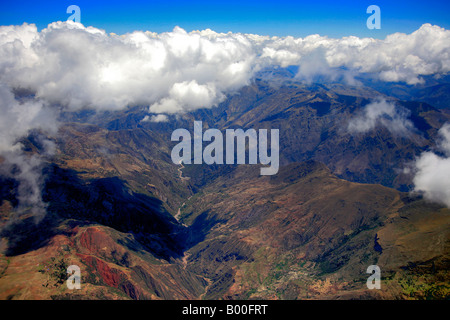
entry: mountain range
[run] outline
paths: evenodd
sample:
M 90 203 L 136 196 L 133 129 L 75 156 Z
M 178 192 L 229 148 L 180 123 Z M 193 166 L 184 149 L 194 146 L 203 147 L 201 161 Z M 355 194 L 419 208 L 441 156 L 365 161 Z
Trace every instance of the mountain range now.
M 45 157 L 42 166 L 42 199 L 46 205 L 46 214 L 40 218 L 32 214 L 32 208 L 21 208 L 23 214 L 17 215 L 20 194 L 18 181 L 9 175 L 1 174 L 0 238 L 0 299 L 448 299 L 450 294 L 449 273 L 450 210 L 442 204 L 429 201 L 414 189 L 414 160 L 423 153 L 438 150 L 440 128 L 450 120 L 447 79 L 428 79 L 422 86 L 388 85 L 360 78 L 358 85 L 324 82 L 306 83 L 295 78 L 295 69 L 273 68 L 259 73 L 252 83 L 228 95 L 226 99 L 215 107 L 169 116 L 169 121 L 142 121 L 148 113 L 148 106 L 134 106 L 121 111 L 94 112 L 89 110 L 61 113 L 58 135 L 49 138 L 56 147 L 55 153 Z M 171 160 L 171 133 L 179 127 L 192 131 L 195 120 L 202 121 L 204 128 L 229 129 L 280 129 L 280 170 L 275 176 L 260 176 L 259 165 L 238 165 L 174 164 Z M 37 129 L 22 141 L 27 155 L 45 154 Z M 81 290 L 69 290 L 64 283 L 68 265 L 78 265 L 81 270 Z M 369 265 L 378 265 L 381 270 L 381 290 L 369 290 L 366 285 Z M 375 103 L 386 106 L 386 113 L 373 115 L 371 107 Z M 29 93 L 15 92 L 18 98 Z

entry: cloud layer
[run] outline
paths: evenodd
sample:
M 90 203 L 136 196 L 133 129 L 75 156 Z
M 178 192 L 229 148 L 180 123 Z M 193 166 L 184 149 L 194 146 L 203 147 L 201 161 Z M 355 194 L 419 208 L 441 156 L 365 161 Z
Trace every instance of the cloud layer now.
M 326 77 L 332 80 L 354 81 L 353 76 L 359 73 L 368 73 L 384 81 L 403 81 L 413 84 L 421 82 L 421 75 L 445 73 L 450 72 L 450 31 L 427 24 L 411 34 L 395 33 L 382 40 L 368 38 L 346 37 L 337 40 L 315 34 L 304 38 L 259 36 L 249 34 L 217 33 L 210 30 L 187 32 L 177 27 L 171 32 L 158 34 L 138 31 L 120 36 L 69 21 L 53 23 L 39 33 L 34 25 L 0 26 L 0 82 L 11 88 L 26 88 L 32 90 L 40 99 L 72 109 L 87 107 L 98 109 L 117 110 L 133 104 L 148 105 L 152 113 L 175 113 L 210 107 L 223 100 L 225 95 L 249 83 L 254 73 L 264 67 L 275 65 L 285 67 L 291 65 L 299 66 L 298 78 L 310 81 L 316 76 Z
M 438 144 L 438 149 L 442 152 L 443 156 L 438 155 L 433 152 L 425 152 L 420 155 L 415 164 L 417 171 L 414 178 L 415 191 L 422 193 L 426 199 L 443 204 L 450 208 L 450 124 L 446 124 L 438 131 L 441 139 Z
M 389 102 L 383 99 L 378 100 L 366 105 L 360 115 L 353 118 L 349 121 L 348 130 L 351 133 L 365 133 L 380 125 L 383 126 L 393 134 L 405 136 L 414 129 L 413 123 L 408 119 L 409 115 L 409 111 L 406 109 L 399 106 L 396 106 L 394 102 Z
M 244 36 L 237 34 L 218 34 L 208 30 L 189 34 L 180 28 L 175 28 L 173 32 L 160 34 L 138 31 L 121 36 L 106 33 L 101 30 L 71 22 L 55 22 L 39 33 L 34 25 L 26 25 L 0 28 L 0 80 L 12 87 L 20 87 L 30 89 L 40 98 L 54 104 L 59 104 L 71 110 L 86 107 L 97 109 L 117 110 L 129 105 L 148 104 L 153 113 L 174 113 L 212 106 L 224 99 L 224 92 L 235 90 L 249 83 L 255 67 L 255 54 L 251 42 Z

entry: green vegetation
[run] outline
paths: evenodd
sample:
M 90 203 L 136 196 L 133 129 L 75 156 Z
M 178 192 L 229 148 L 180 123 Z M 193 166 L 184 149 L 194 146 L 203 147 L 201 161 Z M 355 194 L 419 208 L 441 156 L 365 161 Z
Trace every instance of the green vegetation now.
M 42 286 L 48 287 L 50 286 L 57 287 L 61 285 L 66 281 L 68 277 L 67 272 L 68 264 L 67 260 L 64 256 L 64 254 L 62 251 L 58 251 L 57 257 L 51 257 L 51 259 L 42 265 L 38 265 L 38 272 L 42 273 L 47 275 L 47 282 Z
M 437 278 L 426 274 L 420 275 L 407 274 L 398 280 L 397 280 L 402 289 L 402 293 L 408 298 L 412 299 L 427 300 L 446 300 L 450 299 L 450 285 L 446 282 L 435 282 Z

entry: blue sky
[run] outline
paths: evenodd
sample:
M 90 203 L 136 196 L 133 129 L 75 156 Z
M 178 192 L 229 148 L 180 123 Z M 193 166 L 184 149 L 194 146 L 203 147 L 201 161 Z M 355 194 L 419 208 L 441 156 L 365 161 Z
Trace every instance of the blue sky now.
M 65 12 L 68 6 L 74 4 L 81 8 L 81 22 L 86 26 L 92 26 L 120 34 L 137 30 L 147 30 L 157 32 L 171 31 L 177 25 L 188 31 L 210 28 L 218 32 L 237 32 L 267 35 L 303 37 L 315 33 L 332 37 L 352 36 L 382 38 L 389 34 L 396 32 L 410 33 L 417 29 L 424 23 L 436 24 L 450 30 L 450 0 L 438 1 L 434 0 L 420 1 L 413 0 L 405 1 L 355 0 L 351 1 L 323 0 L 297 1 L 275 0 L 267 1 L 226 0 L 163 1 L 159 0 L 143 1 L 87 1 L 81 0 L 61 1 L 18 1 L 4 2 L 0 3 L 0 25 L 22 24 L 24 22 L 35 23 L 40 30 L 53 21 L 65 21 L 70 16 Z M 381 10 L 381 30 L 369 30 L 366 26 L 366 20 L 370 15 L 365 12 L 370 4 L 378 5 Z

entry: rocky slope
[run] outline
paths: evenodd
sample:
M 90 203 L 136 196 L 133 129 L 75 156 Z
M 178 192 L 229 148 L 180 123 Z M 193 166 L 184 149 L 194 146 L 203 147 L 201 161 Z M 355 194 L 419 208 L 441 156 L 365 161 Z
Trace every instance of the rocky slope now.
M 406 194 L 378 185 L 368 185 L 353 183 L 337 178 L 322 164 L 312 161 L 283 167 L 277 175 L 269 178 L 258 175 L 258 170 L 250 167 L 241 167 L 230 175 L 221 177 L 193 197 L 182 210 L 184 221 L 205 238 L 188 250 L 188 262 L 196 273 L 208 275 L 212 282 L 205 297 L 212 298 L 278 298 L 282 299 L 327 298 L 366 298 L 371 297 L 394 298 L 406 298 L 443 297 L 449 295 L 448 276 L 448 261 L 450 211 L 444 207 L 430 205 L 419 199 L 412 199 Z M 374 263 L 382 269 L 384 291 L 368 290 L 365 283 L 367 277 L 366 268 Z M 414 275 L 420 280 L 406 288 L 401 286 Z

